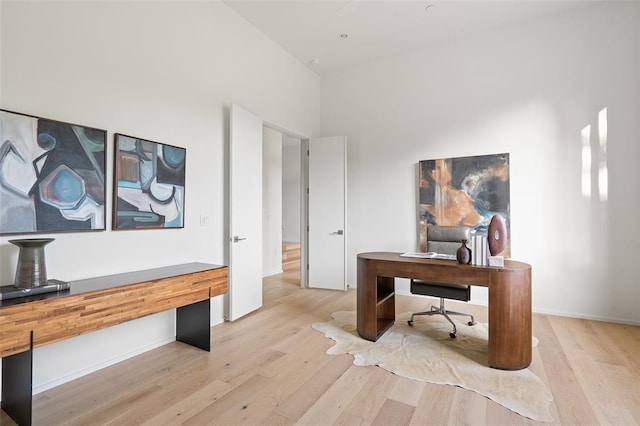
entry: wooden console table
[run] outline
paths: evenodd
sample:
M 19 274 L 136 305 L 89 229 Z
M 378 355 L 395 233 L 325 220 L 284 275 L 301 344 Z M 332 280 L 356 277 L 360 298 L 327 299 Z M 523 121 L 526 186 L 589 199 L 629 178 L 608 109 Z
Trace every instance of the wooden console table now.
M 490 267 L 459 264 L 454 261 L 403 257 L 398 253 L 377 252 L 379 253 L 362 253 L 357 256 L 357 329 L 360 336 L 374 342 L 392 326 L 395 320 L 395 294 L 394 285 L 395 277 L 425 280 L 438 283 L 454 283 L 488 287 L 489 297 L 489 327 L 488 360 L 491 367 L 499 369 L 516 370 L 529 367 L 532 357 L 531 286 L 531 266 L 522 262 L 506 260 L 504 267 Z
M 0 356 L 2 360 L 2 409 L 20 425 L 31 425 L 32 405 L 32 373 L 33 349 L 50 343 L 171 309 L 176 308 L 176 339 L 206 351 L 210 351 L 210 298 L 227 292 L 227 266 L 199 263 L 190 263 L 178 265 L 74 281 L 70 283 L 70 290 L 0 301 Z

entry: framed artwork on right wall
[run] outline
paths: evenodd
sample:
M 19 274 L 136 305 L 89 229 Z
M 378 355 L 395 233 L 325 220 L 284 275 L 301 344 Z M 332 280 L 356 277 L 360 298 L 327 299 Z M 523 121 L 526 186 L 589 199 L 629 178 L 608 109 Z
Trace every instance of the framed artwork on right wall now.
M 510 258 L 510 194 L 509 153 L 425 160 L 419 162 L 419 221 L 420 249 L 425 252 L 427 226 L 430 224 L 444 226 L 469 226 L 477 232 L 485 235 L 493 215 L 500 215 L 506 224 L 507 234 L 506 247 L 502 255 Z

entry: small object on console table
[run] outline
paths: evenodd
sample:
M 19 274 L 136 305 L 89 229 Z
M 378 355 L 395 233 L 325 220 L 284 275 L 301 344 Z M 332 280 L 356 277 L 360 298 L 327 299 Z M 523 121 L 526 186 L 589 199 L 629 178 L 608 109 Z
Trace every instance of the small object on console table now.
M 14 283 L 15 287 L 26 289 L 48 285 L 44 248 L 48 244 L 55 240 L 52 238 L 35 238 L 33 239 L 27 239 L 9 240 L 9 242 L 19 247 L 19 254 Z
M 31 288 L 20 288 L 13 285 L 0 286 L 0 300 L 5 300 L 36 295 L 46 293 L 56 292 L 70 289 L 70 283 L 58 280 L 52 279 L 47 281 L 47 284 Z

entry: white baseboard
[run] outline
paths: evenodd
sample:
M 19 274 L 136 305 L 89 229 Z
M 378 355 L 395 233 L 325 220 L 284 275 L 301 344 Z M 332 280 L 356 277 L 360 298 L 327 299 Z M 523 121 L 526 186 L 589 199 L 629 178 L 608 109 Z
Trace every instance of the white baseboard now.
M 572 312 L 561 311 L 544 309 L 540 309 L 533 307 L 532 310 L 533 313 L 564 317 L 606 322 L 629 325 L 640 326 L 640 321 L 636 321 L 625 319 L 611 317 L 588 315 Z M 416 297 L 424 298 L 425 296 L 411 294 L 409 291 L 399 291 L 395 293 L 398 295 Z M 484 303 L 466 302 L 472 305 L 479 306 L 488 306 Z
M 135 350 L 96 364 L 83 369 L 81 369 L 52 381 L 41 384 L 33 387 L 32 394 L 34 395 L 79 378 L 133 357 L 175 341 L 175 336 L 167 337 L 148 345 L 143 346 Z M 224 322 L 224 317 L 214 318 L 211 326 L 215 326 Z
M 279 269 L 279 270 L 270 271 L 265 273 L 263 273 L 263 278 L 270 276 L 275 275 L 282 273 L 283 273 L 283 269 Z
M 621 324 L 637 326 L 640 326 L 640 321 L 636 321 L 611 317 L 600 316 L 579 314 L 579 313 L 559 311 L 552 310 L 538 309 L 533 309 L 533 313 L 543 314 L 547 315 L 589 320 Z
M 224 322 L 225 321 L 223 316 L 220 317 L 212 319 L 210 326 L 212 327 L 220 324 Z
M 33 395 L 37 394 L 84 376 L 102 369 L 143 353 L 175 341 L 175 336 L 171 336 L 160 340 L 151 344 L 140 347 L 135 350 L 96 364 L 91 366 L 66 375 L 55 380 L 38 385 L 33 387 L 32 392 Z

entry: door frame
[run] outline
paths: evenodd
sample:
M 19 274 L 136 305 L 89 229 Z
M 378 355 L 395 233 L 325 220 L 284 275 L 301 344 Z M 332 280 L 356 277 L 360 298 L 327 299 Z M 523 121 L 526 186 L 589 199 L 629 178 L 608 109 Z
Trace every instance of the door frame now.
M 263 127 L 267 127 L 293 138 L 300 140 L 300 244 L 301 248 L 300 259 L 300 288 L 309 288 L 308 278 L 309 244 L 308 232 L 309 218 L 309 195 L 308 191 L 309 185 L 309 158 L 308 154 L 310 137 L 302 135 L 263 119 Z M 349 238 L 346 233 L 347 219 L 346 214 L 344 226 L 345 232 L 345 238 Z M 345 259 L 345 276 L 348 265 L 347 259 Z M 350 286 L 344 277 L 346 289 Z M 347 201 L 345 198 L 345 211 L 347 211 Z M 345 256 L 347 255 L 345 248 Z
M 301 249 L 300 258 L 300 288 L 308 288 L 308 238 L 307 234 L 308 224 L 308 173 L 308 156 L 307 154 L 309 137 L 297 133 L 289 130 L 276 124 L 263 120 L 263 126 L 275 130 L 292 138 L 300 140 L 300 226 L 300 243 Z
M 309 288 L 308 275 L 309 260 L 308 256 L 309 252 L 309 240 L 308 236 L 309 222 L 309 154 L 309 138 L 301 140 L 300 159 L 300 166 L 301 174 L 300 179 L 301 185 L 300 192 L 301 200 L 300 198 L 301 213 L 300 222 L 301 254 L 300 277 L 300 286 L 303 288 Z

